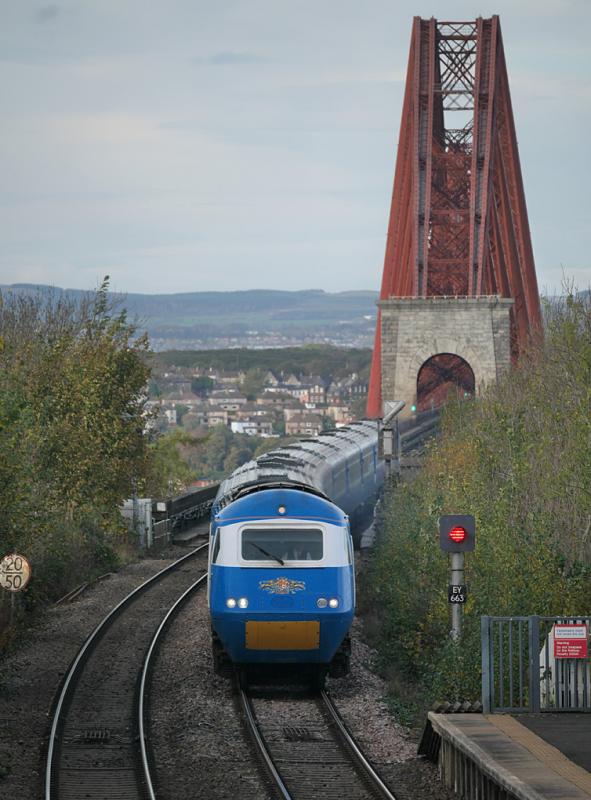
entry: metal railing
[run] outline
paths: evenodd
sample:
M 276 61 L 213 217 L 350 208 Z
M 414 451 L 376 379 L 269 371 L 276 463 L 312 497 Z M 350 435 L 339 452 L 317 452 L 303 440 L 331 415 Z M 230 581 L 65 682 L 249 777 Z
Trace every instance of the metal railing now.
M 153 523 L 151 534 L 151 546 L 157 548 L 166 545 L 170 541 L 171 525 L 169 519 L 165 519 L 158 522 Z
M 482 701 L 484 713 L 504 712 L 508 713 L 556 711 L 591 712 L 591 691 L 590 660 L 587 643 L 591 620 L 590 616 L 556 617 L 532 616 L 502 617 L 482 616 L 481 621 L 482 670 Z M 584 643 L 579 650 L 587 654 L 579 657 L 565 657 L 560 655 L 555 646 L 556 625 L 586 626 Z

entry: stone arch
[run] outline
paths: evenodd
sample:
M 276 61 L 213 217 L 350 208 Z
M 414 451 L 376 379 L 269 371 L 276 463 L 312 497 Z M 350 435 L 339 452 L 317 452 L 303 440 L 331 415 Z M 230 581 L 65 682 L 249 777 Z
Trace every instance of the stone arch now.
M 409 414 L 417 400 L 417 377 L 424 363 L 438 354 L 449 354 L 459 357 L 468 363 L 474 374 L 474 381 L 477 393 L 485 385 L 495 381 L 500 373 L 510 367 L 510 333 L 509 316 L 513 300 L 495 297 L 454 298 L 432 297 L 426 298 L 390 298 L 380 302 L 381 318 L 381 391 L 382 401 L 404 400 L 406 404 L 405 413 Z
M 485 381 L 486 377 L 481 367 L 481 359 L 475 349 L 464 338 L 439 335 L 428 340 L 423 340 L 408 361 L 408 371 L 405 379 L 407 384 L 413 387 L 414 401 L 415 406 L 418 400 L 416 391 L 419 372 L 425 363 L 437 355 L 448 354 L 456 356 L 469 364 L 474 376 L 476 394 Z
M 473 397 L 476 389 L 476 380 L 474 371 L 467 360 L 456 354 L 447 352 L 439 352 L 425 360 L 416 374 L 417 397 L 417 411 L 423 411 L 440 406 L 451 396 L 457 396 L 462 398 Z

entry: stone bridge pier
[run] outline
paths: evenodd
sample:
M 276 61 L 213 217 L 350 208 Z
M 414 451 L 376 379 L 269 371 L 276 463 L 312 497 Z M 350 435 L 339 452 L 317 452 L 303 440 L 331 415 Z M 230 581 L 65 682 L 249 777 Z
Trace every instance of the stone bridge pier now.
M 496 381 L 500 374 L 511 366 L 511 340 L 510 315 L 513 299 L 494 296 L 462 297 L 448 297 L 435 296 L 423 298 L 390 298 L 378 302 L 381 313 L 381 357 L 382 401 L 402 400 L 406 402 L 405 414 L 410 414 L 412 406 L 427 408 L 429 387 L 425 371 L 430 368 L 441 373 L 433 378 L 433 386 L 453 388 L 460 392 L 464 380 L 472 383 L 465 393 L 479 393 L 486 384 Z

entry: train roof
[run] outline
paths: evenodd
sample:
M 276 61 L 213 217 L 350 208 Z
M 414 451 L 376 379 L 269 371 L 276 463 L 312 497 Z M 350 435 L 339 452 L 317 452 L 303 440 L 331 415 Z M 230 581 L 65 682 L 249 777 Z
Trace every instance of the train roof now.
M 324 432 L 313 438 L 303 439 L 268 452 L 246 463 L 237 469 L 221 483 L 214 505 L 214 511 L 219 510 L 229 503 L 246 494 L 268 488 L 296 488 L 327 499 L 326 495 L 311 477 L 310 471 L 324 463 L 335 464 L 342 460 L 352 448 L 360 450 L 364 445 L 370 446 L 375 442 L 377 433 L 377 422 L 373 420 L 363 420 L 337 430 Z
M 294 488 L 278 488 L 267 485 L 263 487 L 266 491 L 239 497 L 231 504 L 219 510 L 215 517 L 217 524 L 224 524 L 246 520 L 254 522 L 259 519 L 277 518 L 277 510 L 280 506 L 285 509 L 282 519 L 310 519 L 327 522 L 338 525 L 343 525 L 346 520 L 346 516 L 342 510 L 326 499 L 315 495 L 309 492 L 294 491 Z

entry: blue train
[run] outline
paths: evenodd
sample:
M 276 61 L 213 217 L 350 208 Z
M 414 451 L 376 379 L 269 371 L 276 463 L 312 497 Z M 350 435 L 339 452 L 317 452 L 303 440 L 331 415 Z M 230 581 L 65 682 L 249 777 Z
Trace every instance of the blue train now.
M 228 675 L 234 666 L 243 674 L 279 664 L 295 666 L 298 671 L 307 671 L 315 683 L 321 685 L 327 673 L 338 678 L 349 671 L 350 643 L 348 632 L 354 615 L 355 589 L 353 550 L 365 522 L 370 516 L 384 478 L 383 461 L 379 458 L 377 422 L 366 420 L 279 448 L 243 465 L 221 484 L 212 509 L 209 558 L 209 602 L 211 617 L 214 666 L 217 673 Z

